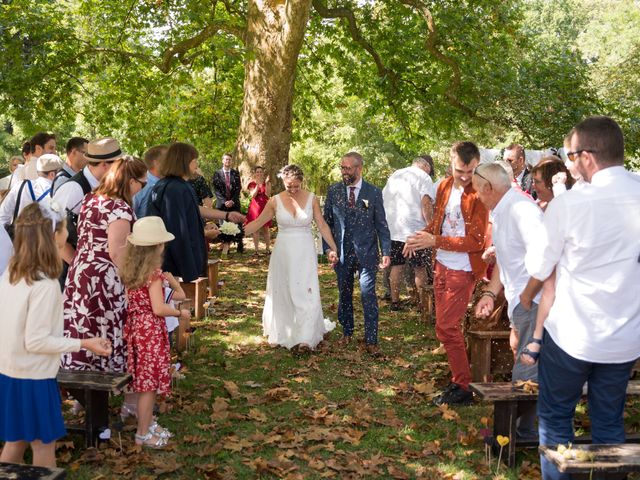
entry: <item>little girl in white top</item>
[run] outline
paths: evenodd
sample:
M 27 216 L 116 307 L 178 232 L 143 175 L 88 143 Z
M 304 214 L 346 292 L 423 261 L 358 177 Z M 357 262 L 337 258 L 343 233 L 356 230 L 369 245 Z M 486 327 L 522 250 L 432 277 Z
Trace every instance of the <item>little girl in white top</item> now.
M 14 247 L 15 252 L 0 280 L 0 311 L 2 315 L 2 334 L 0 338 L 0 440 L 5 441 L 0 458 L 1 462 L 22 463 L 26 447 L 31 444 L 34 465 L 55 467 L 55 440 L 65 435 L 60 396 L 56 380 L 61 353 L 87 349 L 99 355 L 108 355 L 112 352 L 110 342 L 101 338 L 73 339 L 63 337 L 63 304 L 58 280 L 62 267 L 59 250 L 66 243 L 67 231 L 63 217 L 51 207 L 33 203 L 24 208 L 16 220 Z

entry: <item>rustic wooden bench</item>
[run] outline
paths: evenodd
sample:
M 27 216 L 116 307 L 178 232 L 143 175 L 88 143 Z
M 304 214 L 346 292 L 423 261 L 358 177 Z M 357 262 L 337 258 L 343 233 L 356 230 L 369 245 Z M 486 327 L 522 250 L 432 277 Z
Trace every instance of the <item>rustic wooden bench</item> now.
M 180 282 L 187 298 L 193 299 L 194 305 L 194 317 L 197 321 L 204 317 L 204 304 L 207 299 L 207 295 L 208 287 L 207 289 L 208 278 L 204 277 L 200 277 L 192 282 Z
M 85 446 L 90 447 L 95 445 L 101 429 L 108 427 L 109 423 L 108 418 L 109 413 L 108 402 L 110 393 L 118 393 L 133 379 L 130 373 L 120 373 L 89 371 L 59 370 L 57 377 L 58 385 L 69 391 L 85 407 L 85 421 L 83 426 L 77 425 L 66 425 L 67 430 L 74 432 L 83 432 L 85 436 Z
M 65 470 L 58 468 L 51 468 L 32 466 L 33 465 L 16 464 L 0 462 L 0 478 L 5 479 L 34 480 L 52 480 L 63 479 L 67 476 Z
M 568 459 L 558 452 L 556 447 L 539 446 L 539 451 L 543 455 L 557 467 L 560 472 L 572 474 L 572 478 L 578 478 L 577 475 L 582 474 L 586 478 L 595 480 L 625 478 L 626 473 L 635 472 L 640 472 L 640 445 L 633 444 L 593 445 L 581 445 L 578 449 L 587 451 L 594 456 L 587 460 Z
M 35 480 L 38 479 L 49 480 L 62 479 L 66 478 L 66 474 L 65 469 L 41 467 L 29 465 L 8 463 L 0 462 L 0 478 L 5 479 Z
M 503 457 L 509 467 L 515 466 L 516 447 L 538 447 L 538 440 L 516 440 L 516 426 L 519 406 L 526 407 L 536 403 L 539 394 L 525 391 L 519 388 L 515 388 L 511 382 L 490 382 L 488 383 L 471 383 L 470 388 L 481 400 L 494 402 L 493 435 L 496 439 L 498 435 L 509 437 L 510 441 L 507 447 L 507 455 Z M 640 381 L 630 381 L 627 388 L 627 396 L 640 396 Z M 573 443 L 586 443 L 590 441 L 590 437 L 576 437 Z M 629 441 L 636 441 L 636 437 L 630 437 Z M 585 389 L 582 395 L 587 395 Z
M 218 283 L 219 259 L 208 259 L 208 277 L 210 296 L 217 296 L 218 292 Z
M 505 374 L 511 372 L 513 365 L 513 359 L 509 362 L 499 362 L 496 350 L 499 344 L 508 346 L 510 330 L 501 330 L 489 331 L 471 330 L 467 331 L 468 347 L 472 378 L 474 382 L 487 382 L 491 381 L 494 374 Z

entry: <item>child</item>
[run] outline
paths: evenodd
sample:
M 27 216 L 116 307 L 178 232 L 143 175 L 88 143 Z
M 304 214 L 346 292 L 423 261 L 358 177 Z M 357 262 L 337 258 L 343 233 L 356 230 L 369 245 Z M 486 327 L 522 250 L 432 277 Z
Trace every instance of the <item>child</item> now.
M 185 295 L 178 282 L 169 274 L 163 274 L 160 269 L 163 259 L 164 243 L 173 240 L 175 236 L 167 231 L 160 217 L 150 216 L 137 220 L 129 237 L 121 274 L 121 279 L 127 288 L 128 314 L 125 330 L 128 351 L 127 369 L 133 376 L 132 388 L 138 395 L 137 408 L 138 424 L 135 439 L 136 444 L 151 448 L 165 448 L 172 433 L 162 428 L 153 419 L 153 409 L 157 393 L 166 395 L 170 393 L 170 353 L 165 317 L 169 316 L 190 317 L 189 310 L 179 310 L 164 302 L 163 280 L 167 279 L 175 292 L 172 298 L 176 300 L 184 299 Z
M 87 349 L 98 355 L 107 356 L 111 354 L 111 343 L 103 338 L 72 339 L 63 337 L 63 303 L 58 281 L 63 265 L 58 251 L 66 244 L 67 230 L 63 217 L 48 206 L 34 203 L 25 207 L 16 220 L 14 245 L 15 253 L 0 280 L 0 310 L 3 314 L 0 342 L 0 439 L 6 441 L 0 457 L 1 462 L 22 463 L 25 450 L 30 442 L 33 453 L 33 465 L 55 467 L 55 440 L 66 434 L 61 409 L 61 400 L 56 380 L 61 353 Z

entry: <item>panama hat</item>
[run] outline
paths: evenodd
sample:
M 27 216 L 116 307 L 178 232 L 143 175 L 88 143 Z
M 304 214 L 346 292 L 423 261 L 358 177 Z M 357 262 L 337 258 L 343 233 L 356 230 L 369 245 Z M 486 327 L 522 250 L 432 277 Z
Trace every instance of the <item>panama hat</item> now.
M 176 237 L 166 230 L 164 223 L 161 217 L 153 216 L 148 216 L 134 222 L 132 233 L 128 235 L 127 239 L 131 244 L 141 246 L 148 246 L 157 245 L 168 242 L 174 239 Z
M 109 162 L 120 159 L 124 155 L 118 142 L 115 138 L 106 137 L 104 138 L 98 139 L 88 143 L 86 152 L 83 157 L 90 163 Z
M 64 163 L 58 155 L 52 154 L 44 154 L 37 159 L 36 166 L 36 170 L 39 172 L 47 172 L 56 171 L 62 169 L 64 165 Z

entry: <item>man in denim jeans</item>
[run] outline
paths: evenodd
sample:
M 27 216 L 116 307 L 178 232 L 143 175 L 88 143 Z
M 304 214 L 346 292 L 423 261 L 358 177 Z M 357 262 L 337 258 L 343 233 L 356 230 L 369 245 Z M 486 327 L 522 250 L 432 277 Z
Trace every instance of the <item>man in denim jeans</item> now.
M 616 444 L 625 442 L 623 416 L 627 385 L 633 364 L 640 354 L 640 178 L 624 169 L 624 143 L 622 131 L 615 121 L 606 117 L 588 117 L 569 132 L 570 148 L 567 155 L 585 180 L 591 184 L 579 190 L 572 190 L 551 201 L 544 215 L 545 240 L 532 273 L 534 280 L 543 281 L 556 269 L 556 298 L 546 320 L 539 360 L 539 384 L 538 409 L 540 444 L 550 446 L 572 442 L 574 437 L 573 422 L 576 405 L 582 394 L 583 384 L 588 383 L 588 406 L 593 444 Z M 542 474 L 545 480 L 570 479 L 569 474 L 559 472 L 552 463 L 541 457 Z

